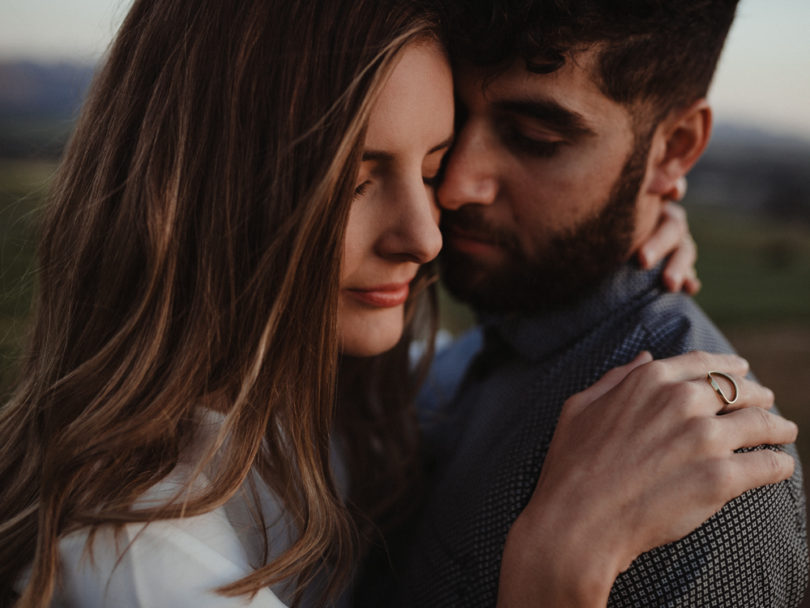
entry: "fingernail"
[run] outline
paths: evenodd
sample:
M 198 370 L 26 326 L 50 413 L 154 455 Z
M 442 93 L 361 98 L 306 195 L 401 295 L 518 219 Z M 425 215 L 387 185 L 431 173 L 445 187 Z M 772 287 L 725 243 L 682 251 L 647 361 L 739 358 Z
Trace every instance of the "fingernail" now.
M 650 264 L 650 260 L 652 259 L 652 252 L 648 249 L 644 248 L 640 254 L 642 266 L 644 269 L 649 268 Z

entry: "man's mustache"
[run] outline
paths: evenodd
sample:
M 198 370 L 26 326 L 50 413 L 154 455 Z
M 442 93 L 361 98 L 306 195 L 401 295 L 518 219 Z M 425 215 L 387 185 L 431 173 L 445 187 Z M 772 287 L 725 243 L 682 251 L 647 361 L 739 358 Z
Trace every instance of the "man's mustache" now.
M 471 206 L 466 206 L 456 210 L 442 210 L 440 229 L 446 234 L 461 233 L 465 236 L 493 244 L 514 251 L 520 250 L 516 235 L 510 230 L 494 225 L 485 218 L 481 209 Z

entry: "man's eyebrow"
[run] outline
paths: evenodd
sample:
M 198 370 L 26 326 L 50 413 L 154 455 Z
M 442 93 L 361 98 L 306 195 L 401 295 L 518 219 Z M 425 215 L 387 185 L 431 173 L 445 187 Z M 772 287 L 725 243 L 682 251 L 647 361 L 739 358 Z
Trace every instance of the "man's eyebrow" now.
M 394 158 L 394 154 L 381 150 L 367 149 L 363 151 L 362 157 L 362 161 L 369 161 L 392 162 Z M 427 155 L 429 155 L 444 149 L 448 148 L 452 145 L 454 136 L 452 135 L 440 143 L 434 146 L 427 151 Z
M 594 135 L 594 131 L 588 126 L 582 116 L 576 112 L 565 108 L 553 101 L 532 99 L 508 99 L 494 102 L 495 108 L 502 112 L 516 114 L 538 120 L 558 132 L 562 135 L 571 139 Z

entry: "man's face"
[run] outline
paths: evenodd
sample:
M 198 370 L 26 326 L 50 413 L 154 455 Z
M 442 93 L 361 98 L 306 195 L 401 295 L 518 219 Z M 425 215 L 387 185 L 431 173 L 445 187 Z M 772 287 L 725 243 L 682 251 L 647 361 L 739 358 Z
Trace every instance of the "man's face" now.
M 453 293 L 483 310 L 533 312 L 557 308 L 576 297 L 628 257 L 634 240 L 635 202 L 645 174 L 647 147 L 636 144 L 630 111 L 602 94 L 590 75 L 591 52 L 579 54 L 554 73 L 543 75 L 529 73 L 521 60 L 493 78 L 477 68 L 463 67 L 455 74 L 461 124 L 439 193 L 445 244 L 442 261 L 445 282 Z

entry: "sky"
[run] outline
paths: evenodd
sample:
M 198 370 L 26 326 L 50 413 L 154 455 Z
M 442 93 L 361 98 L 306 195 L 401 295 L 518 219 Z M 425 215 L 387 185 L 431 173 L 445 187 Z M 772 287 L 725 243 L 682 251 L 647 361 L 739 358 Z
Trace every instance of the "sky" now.
M 755 128 L 810 139 L 810 0 L 741 0 L 735 20 L 710 95 L 718 120 L 740 122 Z M 62 60 L 92 62 L 100 58 L 131 3 L 131 0 L 0 0 L 0 59 L 32 58 L 52 62 Z

